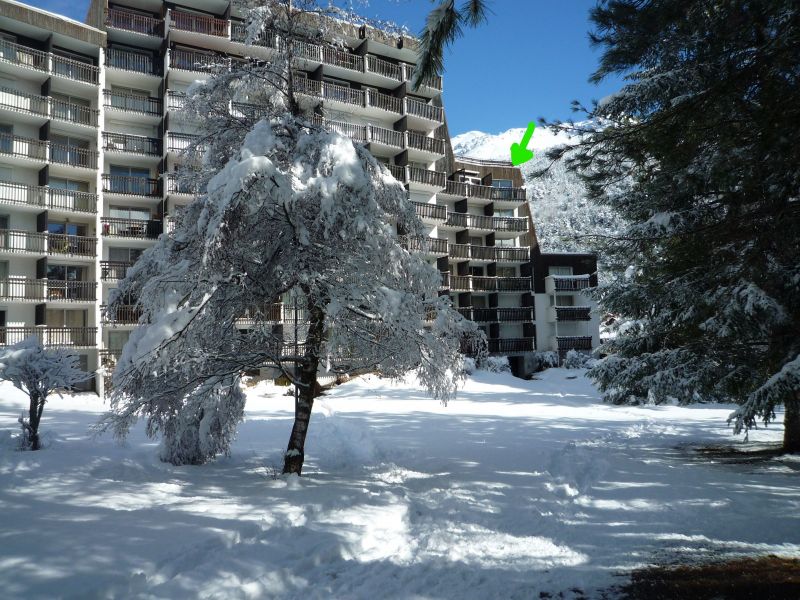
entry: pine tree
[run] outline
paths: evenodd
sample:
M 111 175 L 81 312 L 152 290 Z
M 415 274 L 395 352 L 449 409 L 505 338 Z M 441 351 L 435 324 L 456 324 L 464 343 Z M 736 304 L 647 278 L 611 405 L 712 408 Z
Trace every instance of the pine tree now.
M 604 309 L 621 316 L 615 338 L 603 346 L 609 356 L 590 372 L 609 400 L 615 403 L 675 400 L 682 402 L 735 400 L 741 406 L 731 417 L 737 432 L 755 426 L 759 418 L 769 423 L 780 403 L 785 407 L 784 450 L 800 452 L 800 142 L 800 5 L 794 0 L 607 0 L 592 11 L 594 43 L 604 50 L 594 81 L 611 74 L 625 74 L 629 84 L 588 111 L 594 125 L 580 128 L 586 136 L 576 147 L 551 153 L 554 159 L 567 154 L 570 167 L 582 174 L 593 200 L 621 214 L 630 224 L 625 232 L 602 240 L 604 259 L 623 274 L 597 292 Z

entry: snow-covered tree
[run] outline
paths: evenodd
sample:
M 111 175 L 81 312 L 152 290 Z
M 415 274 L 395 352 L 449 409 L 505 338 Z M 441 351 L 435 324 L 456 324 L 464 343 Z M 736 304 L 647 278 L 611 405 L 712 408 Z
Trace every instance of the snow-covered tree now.
M 603 253 L 619 276 L 598 292 L 603 308 L 620 316 L 616 335 L 603 349 L 610 355 L 590 372 L 611 402 L 735 400 L 742 406 L 732 417 L 737 431 L 754 426 L 758 418 L 770 421 L 778 404 L 785 407 L 784 449 L 800 452 L 800 212 L 797 208 L 800 185 L 800 146 L 797 142 L 800 111 L 800 6 L 792 0 L 652 0 L 607 0 L 592 11 L 595 43 L 604 49 L 596 81 L 611 73 L 626 74 L 629 84 L 590 110 L 590 121 L 580 128 L 584 138 L 571 149 L 570 166 L 581 173 L 593 200 L 621 215 L 630 224 L 623 233 L 606 236 Z
M 19 420 L 22 428 L 21 448 L 39 451 L 41 446 L 39 428 L 45 404 L 52 393 L 62 390 L 67 390 L 80 383 L 90 379 L 92 375 L 80 369 L 78 356 L 64 348 L 45 348 L 36 336 L 31 336 L 13 345 L 0 350 L 0 380 L 8 381 L 27 395 L 29 399 L 28 416 L 22 415 Z
M 462 376 L 460 343 L 482 343 L 482 334 L 450 306 L 449 297 L 439 296 L 440 272 L 406 248 L 405 238 L 423 236 L 423 228 L 404 189 L 364 147 L 339 134 L 326 131 L 291 75 L 295 23 L 307 23 L 275 2 L 264 5 L 270 10 L 254 11 L 250 31 L 255 38 L 276 27 L 283 32 L 280 52 L 270 64 L 250 62 L 191 90 L 189 105 L 205 135 L 195 149 L 196 181 L 204 182 L 198 199 L 184 209 L 171 236 L 164 236 L 130 269 L 110 307 L 135 299 L 143 313 L 139 328 L 133 331 L 115 370 L 108 425 L 122 436 L 139 417 L 146 417 L 148 434 L 163 436 L 162 458 L 175 463 L 200 463 L 228 449 L 245 406 L 238 380 L 245 372 L 268 364 L 280 370 L 297 388 L 295 420 L 285 456 L 284 473 L 301 473 L 305 442 L 321 369 L 340 374 L 369 370 L 396 378 L 414 368 L 433 396 L 445 401 L 453 395 Z M 275 310 L 296 318 L 276 325 Z M 247 313 L 253 324 L 242 330 L 236 321 Z

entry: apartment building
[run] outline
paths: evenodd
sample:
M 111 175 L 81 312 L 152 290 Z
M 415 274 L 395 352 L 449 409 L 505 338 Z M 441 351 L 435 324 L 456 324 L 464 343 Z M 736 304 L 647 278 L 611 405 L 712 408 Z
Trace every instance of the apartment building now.
M 192 190 L 182 188 L 175 176 L 183 151 L 195 138 L 194 125 L 181 114 L 186 90 L 195 80 L 207 78 L 214 69 L 253 57 L 268 61 L 279 44 L 280 32 L 268 32 L 254 45 L 245 45 L 245 23 L 226 0 L 186 0 L 180 5 L 158 0 L 92 1 L 85 25 L 8 0 L 0 0 L 0 209 L 0 320 L 1 344 L 10 343 L 36 332 L 47 344 L 73 346 L 87 369 L 111 369 L 139 317 L 133 302 L 110 319 L 103 309 L 110 292 L 136 258 L 162 234 L 171 217 L 193 198 Z M 409 83 L 416 55 L 414 38 L 389 36 L 364 27 L 345 27 L 345 47 L 320 44 L 301 44 L 296 66 L 303 103 L 321 123 L 363 144 L 403 183 L 428 231 L 424 239 L 404 239 L 409 248 L 423 253 L 442 273 L 442 294 L 450 294 L 459 310 L 487 331 L 490 352 L 510 356 L 515 373 L 525 373 L 525 357 L 535 349 L 566 343 L 565 311 L 538 305 L 549 289 L 534 291 L 535 237 L 520 171 L 509 164 L 453 158 L 442 103 L 442 81 L 413 91 Z M 552 258 L 552 277 L 563 278 L 567 266 Z M 549 294 L 555 308 L 568 301 L 562 290 Z M 546 327 L 539 323 L 553 313 L 565 317 Z M 276 306 L 273 315 L 278 325 L 286 313 Z M 258 108 L 233 104 L 232 111 Z M 102 394 L 103 378 L 97 378 L 97 388 Z

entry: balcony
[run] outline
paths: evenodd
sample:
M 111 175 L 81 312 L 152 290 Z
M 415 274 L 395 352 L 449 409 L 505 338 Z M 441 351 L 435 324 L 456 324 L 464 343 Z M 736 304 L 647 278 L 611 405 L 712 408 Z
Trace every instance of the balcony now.
M 503 232 L 515 232 L 523 233 L 528 231 L 528 221 L 526 218 L 510 217 L 492 217 L 492 226 L 494 231 Z
M 0 345 L 12 345 L 34 335 L 45 347 L 63 346 L 70 347 L 82 347 L 86 348 L 96 346 L 97 327 L 60 327 L 38 326 L 28 326 L 26 327 L 0 327 Z
M 446 174 L 443 172 L 434 171 L 416 167 L 408 167 L 409 179 L 410 183 L 415 183 L 431 189 L 437 190 L 444 189 L 446 182 Z
M 102 233 L 103 237 L 122 238 L 149 239 L 157 239 L 162 232 L 162 220 L 146 220 L 117 218 L 101 216 Z
M 0 133 L 0 156 L 6 156 L 43 162 L 47 160 L 48 150 L 48 145 L 46 141 L 23 137 L 6 133 Z
M 199 193 L 198 186 L 189 182 L 180 180 L 175 173 L 169 173 L 166 178 L 167 186 L 167 194 L 196 195 Z
M 150 54 L 126 51 L 115 48 L 108 48 L 106 51 L 106 58 L 105 63 L 107 68 L 109 68 L 155 76 L 160 76 L 160 70 Z
M 171 29 L 212 36 L 226 38 L 229 36 L 229 21 L 225 19 L 220 19 L 212 17 L 183 12 L 171 8 L 168 12 L 169 24 Z
M 403 81 L 403 74 L 400 65 L 390 62 L 372 55 L 366 55 L 366 72 L 399 82 Z
M 360 143 L 365 143 L 367 139 L 368 126 L 358 125 L 346 122 L 330 120 L 315 116 L 312 118 L 312 122 L 330 132 L 335 132 L 348 137 L 354 141 Z
M 591 306 L 572 306 L 568 307 L 556 306 L 551 308 L 551 321 L 565 322 L 582 321 L 591 321 Z
M 323 82 L 321 85 L 321 96 L 324 100 L 337 102 L 353 106 L 363 107 L 365 104 L 365 91 L 354 89 L 347 86 L 340 85 Z
M 160 183 L 159 179 L 102 174 L 102 189 L 104 193 L 136 196 L 157 197 L 161 197 Z
M 0 108 L 28 115 L 59 120 L 90 127 L 98 127 L 99 111 L 86 107 L 61 101 L 48 96 L 41 96 L 29 94 L 6 87 L 0 87 Z
M 160 158 L 162 155 L 161 139 L 119 133 L 103 132 L 103 150 L 107 152 L 123 153 L 144 156 L 150 156 Z
M 101 315 L 102 323 L 108 325 L 137 325 L 142 314 L 142 309 L 137 305 L 121 305 L 115 306 L 113 310 L 107 305 L 101 305 Z
M 46 282 L 47 295 L 45 299 L 49 302 L 63 301 L 64 302 L 95 302 L 97 283 L 93 281 L 64 281 L 48 279 Z
M 164 23 L 163 19 L 159 19 L 119 9 L 107 9 L 105 15 L 105 23 L 106 27 L 127 31 L 143 35 L 162 38 L 164 37 Z
M 47 297 L 47 280 L 22 277 L 12 278 L 0 279 L 0 300 L 8 301 L 35 302 L 43 302 Z
M 444 140 L 425 136 L 414 132 L 406 132 L 407 147 L 429 155 L 442 156 L 445 154 L 445 145 Z
M 436 76 L 432 79 L 431 83 L 420 86 L 422 88 L 428 88 L 440 92 L 442 91 L 442 76 Z M 407 63 L 402 63 L 403 71 L 403 80 L 411 82 L 415 68 L 415 65 Z
M 530 259 L 530 252 L 529 248 L 521 247 L 510 247 L 494 246 L 495 254 L 495 258 L 496 262 L 528 262 Z
M 545 283 L 546 293 L 550 294 L 557 293 L 571 293 L 578 292 L 591 288 L 590 275 L 568 276 L 560 276 L 552 275 L 545 278 Z
M 411 252 L 418 252 L 431 255 L 436 255 L 447 256 L 447 239 L 427 237 L 404 237 L 400 240 L 402 246 Z
M 465 259 L 475 261 L 492 262 L 496 262 L 495 247 L 489 246 L 484 246 L 461 244 L 449 244 L 449 255 L 453 258 Z
M 535 348 L 534 338 L 502 338 L 500 339 L 488 339 L 488 350 L 490 354 L 515 354 L 528 352 L 532 352 Z
M 322 46 L 322 62 L 328 65 L 361 73 L 365 70 L 363 57 L 358 55 L 352 54 L 343 50 L 329 46 Z
M 558 351 L 565 352 L 571 350 L 585 350 L 592 351 L 592 336 L 557 336 L 556 339 Z
M 26 206 L 57 211 L 63 211 L 89 213 L 95 213 L 97 205 L 97 196 L 91 193 L 39 186 L 34 186 L 12 182 L 0 181 L 0 203 L 19 206 Z
M 49 149 L 49 161 L 53 163 L 67 165 L 71 167 L 90 169 L 97 169 L 99 153 L 88 148 L 65 144 L 61 144 L 50 141 L 47 142 Z
M 450 287 L 455 291 L 492 292 L 523 292 L 531 290 L 531 278 L 527 277 L 490 277 L 459 275 L 451 275 L 450 280 Z
M 396 180 L 402 183 L 406 183 L 406 167 L 392 164 L 387 164 L 386 166 L 389 171 Z
M 366 95 L 366 104 L 365 106 L 374 108 L 381 111 L 402 114 L 402 99 L 379 92 L 370 89 Z
M 439 107 L 406 97 L 404 100 L 405 114 L 429 121 L 439 124 L 443 123 L 443 115 L 444 115 L 442 107 Z
M 265 48 L 277 49 L 279 42 L 277 34 L 273 31 L 267 31 L 261 33 L 258 37 L 250 41 L 250 45 Z M 244 23 L 234 22 L 231 28 L 231 40 L 237 43 L 246 44 L 248 40 L 247 28 Z
M 412 202 L 416 213 L 419 218 L 437 221 L 445 221 L 447 217 L 447 211 L 445 206 L 441 205 Z
M 163 115 L 163 103 L 161 99 L 142 96 L 141 95 L 125 94 L 107 89 L 103 90 L 104 106 L 107 109 L 159 117 Z
M 101 281 L 117 281 L 125 278 L 127 270 L 134 263 L 118 261 L 100 261 L 101 275 Z
M 45 254 L 58 256 L 63 255 L 86 257 L 94 257 L 96 253 L 96 238 L 58 234 L 54 234 L 6 229 L 0 231 L 0 253 Z
M 445 224 L 448 226 L 466 228 L 478 230 L 493 231 L 493 222 L 492 217 L 481 215 L 477 215 L 465 213 L 449 212 L 447 220 Z
M 99 81 L 99 70 L 96 66 L 52 53 L 45 52 L 5 40 L 0 40 L 0 62 L 17 65 L 26 69 L 34 70 L 46 74 L 67 78 L 74 81 L 96 85 Z
M 375 126 L 369 125 L 366 129 L 367 140 L 372 144 L 380 145 L 398 149 L 402 149 L 404 145 L 403 133 L 398 131 L 391 130 Z
M 461 198 L 476 198 L 500 202 L 511 202 L 516 203 L 526 201 L 526 192 L 525 188 L 515 188 L 511 187 L 507 188 L 471 184 L 447 180 L 444 194 Z
M 236 319 L 236 326 L 252 326 L 261 322 L 281 322 L 283 319 L 283 305 L 279 303 L 274 303 L 261 308 L 255 308 L 247 310 L 243 315 Z M 308 318 L 304 311 L 298 309 L 298 321 L 303 322 Z M 292 321 L 294 316 L 293 311 L 287 307 L 287 321 Z
M 188 149 L 200 139 L 200 135 L 171 132 L 168 135 L 167 148 L 168 152 L 180 153 L 185 151 Z

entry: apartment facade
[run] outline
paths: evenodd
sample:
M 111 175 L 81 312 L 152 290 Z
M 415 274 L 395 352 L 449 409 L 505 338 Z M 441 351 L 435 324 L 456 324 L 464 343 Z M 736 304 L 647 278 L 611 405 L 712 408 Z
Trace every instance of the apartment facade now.
M 8 0 L 0 0 L 0 227 L 0 344 L 13 343 L 34 332 L 48 344 L 73 347 L 89 370 L 110 370 L 140 316 L 132 301 L 110 320 L 103 309 L 110 292 L 141 253 L 163 233 L 171 217 L 194 198 L 190 190 L 179 187 L 175 174 L 184 150 L 197 134 L 181 113 L 186 91 L 193 81 L 209 77 L 216 67 L 252 57 L 268 61 L 279 42 L 280 32 L 268 32 L 254 45 L 245 45 L 244 21 L 225 0 L 186 0 L 180 5 L 158 0 L 92 1 L 85 25 Z M 403 183 L 428 231 L 425 239 L 404 239 L 409 248 L 423 253 L 442 273 L 441 294 L 450 294 L 459 310 L 486 330 L 491 353 L 510 355 L 516 373 L 525 373 L 525 355 L 554 342 L 539 321 L 550 312 L 538 308 L 534 280 L 535 236 L 520 172 L 509 165 L 453 158 L 442 103 L 441 80 L 415 91 L 409 85 L 416 53 L 414 40 L 355 27 L 346 30 L 345 48 L 303 43 L 296 67 L 303 101 L 319 122 L 363 144 Z M 258 108 L 233 104 L 232 111 Z M 278 323 L 284 315 L 278 307 L 273 316 Z M 98 376 L 95 386 L 102 393 L 103 380 Z

